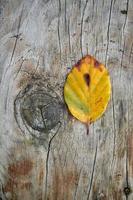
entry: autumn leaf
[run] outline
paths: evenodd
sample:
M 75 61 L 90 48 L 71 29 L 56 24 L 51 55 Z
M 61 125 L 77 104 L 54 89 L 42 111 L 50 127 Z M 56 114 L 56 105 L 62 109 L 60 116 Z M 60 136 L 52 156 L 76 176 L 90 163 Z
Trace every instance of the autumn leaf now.
M 99 62 L 93 57 L 89 55 L 88 55 L 84 57 L 75 65 L 74 65 L 71 71 L 68 75 L 65 83 L 64 90 L 64 98 L 70 112 L 73 116 L 82 122 L 89 125 L 91 123 L 98 119 L 104 112 L 105 111 L 110 98 L 111 90 L 111 86 L 109 74 L 107 70 L 104 65 Z

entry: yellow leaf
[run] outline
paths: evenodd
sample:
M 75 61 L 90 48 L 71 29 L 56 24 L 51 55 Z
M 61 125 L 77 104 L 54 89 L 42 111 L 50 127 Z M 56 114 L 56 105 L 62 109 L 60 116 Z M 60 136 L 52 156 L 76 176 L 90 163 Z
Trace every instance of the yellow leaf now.
M 110 98 L 111 88 L 110 78 L 107 70 L 104 65 L 100 63 L 93 57 L 89 55 L 88 55 L 83 58 L 74 66 L 73 67 L 71 71 L 68 75 L 65 83 L 64 90 L 64 98 L 69 110 L 74 117 L 83 122 L 87 124 L 89 124 L 93 122 L 101 116 L 104 112 L 105 111 Z

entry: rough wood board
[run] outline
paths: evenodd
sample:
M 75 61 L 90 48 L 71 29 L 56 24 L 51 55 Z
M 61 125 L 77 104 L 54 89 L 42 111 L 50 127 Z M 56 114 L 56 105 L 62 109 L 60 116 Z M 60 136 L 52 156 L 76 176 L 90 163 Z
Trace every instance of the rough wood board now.
M 92 200 L 133 200 L 133 77 L 133 0 L 81 0 L 0 0 L 0 118 L 0 196 L 2 200 L 10 199 L 15 200 L 19 200 L 23 199 L 28 200 Z M 64 104 L 62 96 L 63 84 L 68 73 L 72 65 L 78 61 L 85 54 L 90 54 L 106 65 L 110 73 L 112 84 L 112 96 L 107 110 L 103 117 L 91 126 L 89 136 L 87 136 L 85 126 L 70 117 Z M 47 110 L 52 108 L 51 114 L 47 115 L 47 130 L 44 130 L 44 125 L 40 120 L 40 115 L 37 110 L 33 119 L 32 108 L 39 104 L 38 109 L 41 109 L 44 99 L 53 100 Z M 57 120 L 49 119 L 58 113 Z M 26 100 L 26 95 L 32 96 L 33 98 Z M 30 111 L 26 112 L 31 104 Z M 25 119 L 27 119 L 29 126 L 26 123 Z M 36 103 L 33 101 L 35 95 Z M 61 123 L 57 123 L 59 118 Z M 49 127 L 53 127 L 52 131 Z

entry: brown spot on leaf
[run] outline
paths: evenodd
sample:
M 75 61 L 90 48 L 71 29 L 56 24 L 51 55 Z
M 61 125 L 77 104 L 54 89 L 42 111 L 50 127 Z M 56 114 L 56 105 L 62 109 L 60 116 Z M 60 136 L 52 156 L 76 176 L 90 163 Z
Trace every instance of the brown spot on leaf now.
M 80 71 L 81 64 L 81 60 L 79 60 L 75 65 L 76 68 Z
M 90 75 L 87 73 L 83 75 L 85 81 L 88 87 L 90 84 Z
M 98 69 L 102 72 L 103 71 L 101 65 L 101 63 L 96 60 L 94 62 L 94 67 Z
M 90 64 L 94 64 L 96 68 L 97 68 L 101 71 L 102 71 L 101 64 L 102 63 L 100 63 L 96 60 L 95 59 L 95 58 L 89 55 L 87 55 L 85 56 L 76 63 L 78 64 L 75 64 L 75 68 L 76 66 L 80 72 L 80 68 L 82 64 L 83 63 Z
M 94 66 L 97 68 L 98 68 L 100 64 L 96 59 L 94 62 Z
M 18 161 L 17 162 L 10 165 L 9 164 L 8 171 L 8 172 L 11 177 L 22 176 L 28 175 L 31 170 L 33 166 L 33 165 L 32 161 L 31 161 L 27 159 L 28 160 L 24 159 L 26 160 Z

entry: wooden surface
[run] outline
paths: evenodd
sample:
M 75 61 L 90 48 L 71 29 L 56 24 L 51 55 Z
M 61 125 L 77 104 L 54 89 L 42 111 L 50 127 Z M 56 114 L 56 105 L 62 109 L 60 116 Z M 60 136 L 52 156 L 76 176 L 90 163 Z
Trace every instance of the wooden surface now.
M 0 0 L 0 196 L 2 200 L 47 200 L 133 200 L 133 47 L 133 0 L 91 0 Z M 66 108 L 63 99 L 63 85 L 67 74 L 70 70 L 72 65 L 76 63 L 80 58 L 87 54 L 95 56 L 98 60 L 106 65 L 110 73 L 112 85 L 112 93 L 111 100 L 105 113 L 101 118 L 90 127 L 90 133 L 87 137 L 85 126 L 71 117 Z

